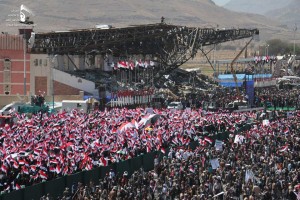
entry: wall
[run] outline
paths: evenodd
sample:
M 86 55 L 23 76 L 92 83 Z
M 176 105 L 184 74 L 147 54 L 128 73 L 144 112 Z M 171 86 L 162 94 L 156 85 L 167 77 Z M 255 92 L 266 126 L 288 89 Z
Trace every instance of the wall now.
M 74 65 L 70 60 L 72 59 L 76 65 L 79 56 L 70 56 L 69 60 L 65 54 L 65 56 L 50 56 L 46 54 L 32 54 L 30 64 L 31 62 L 32 70 L 30 75 L 31 87 L 31 94 L 45 93 L 47 95 L 52 96 L 52 88 L 54 85 L 54 95 L 76 95 L 80 91 L 84 91 L 94 95 L 94 96 L 98 96 L 98 91 L 95 87 L 95 83 L 72 75 L 60 70 L 73 71 Z
M 91 81 L 86 80 L 61 71 L 54 69 L 54 80 L 59 82 L 62 84 L 68 85 L 83 91 L 85 91 L 96 96 L 98 96 L 98 91 L 95 87 L 95 83 Z
M 31 68 L 30 79 L 31 87 L 30 94 L 33 95 L 40 91 L 41 93 L 45 93 L 47 95 L 51 95 L 51 80 L 50 82 L 51 76 L 51 64 L 49 56 L 46 54 L 32 54 L 31 57 L 30 62 Z

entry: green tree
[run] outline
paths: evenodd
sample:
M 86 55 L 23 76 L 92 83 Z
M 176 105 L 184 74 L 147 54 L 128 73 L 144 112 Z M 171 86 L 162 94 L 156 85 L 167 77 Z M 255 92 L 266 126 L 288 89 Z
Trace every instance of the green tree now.
M 288 43 L 290 42 L 283 41 L 279 39 L 272 39 L 265 42 L 269 45 L 268 52 L 269 50 L 269 55 L 284 55 L 293 54 L 293 43 Z M 296 44 L 296 48 L 295 49 L 296 55 L 299 55 L 300 53 L 300 48 L 298 44 Z

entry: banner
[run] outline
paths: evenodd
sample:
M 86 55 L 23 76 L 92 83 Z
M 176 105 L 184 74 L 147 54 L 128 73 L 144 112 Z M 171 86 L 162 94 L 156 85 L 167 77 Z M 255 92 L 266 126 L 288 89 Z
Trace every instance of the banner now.
M 246 76 L 246 92 L 248 99 L 248 103 L 252 106 L 254 103 L 254 81 L 252 80 L 247 80 L 247 74 Z M 248 76 L 249 78 L 249 75 Z
M 223 142 L 219 140 L 215 140 L 215 149 L 218 151 L 223 151 Z
M 252 180 L 253 183 L 254 177 L 254 172 L 253 174 L 252 170 L 248 170 L 247 168 L 245 175 L 245 180 L 246 184 L 249 180 Z
M 217 158 L 215 159 L 211 159 L 210 161 L 212 168 L 212 169 L 216 169 L 220 166 L 219 163 L 218 159 Z
M 239 135 L 235 135 L 234 143 L 241 144 L 243 143 L 244 137 L 245 136 Z

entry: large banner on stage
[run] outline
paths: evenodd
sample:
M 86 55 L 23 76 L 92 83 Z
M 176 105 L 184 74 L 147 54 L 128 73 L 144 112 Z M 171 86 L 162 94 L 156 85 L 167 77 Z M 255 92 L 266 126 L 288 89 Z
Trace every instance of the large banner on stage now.
M 251 106 L 254 104 L 254 81 L 252 80 L 247 80 L 246 83 L 246 93 L 248 97 L 248 101 Z

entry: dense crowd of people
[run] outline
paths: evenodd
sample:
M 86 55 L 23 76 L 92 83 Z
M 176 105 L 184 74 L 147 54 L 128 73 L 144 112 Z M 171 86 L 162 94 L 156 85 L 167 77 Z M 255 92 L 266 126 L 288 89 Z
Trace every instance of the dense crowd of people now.
M 278 119 L 268 124 L 259 123 L 250 130 L 231 137 L 228 141 L 224 141 L 215 145 L 208 143 L 203 143 L 199 138 L 200 146 L 194 150 L 192 150 L 185 146 L 172 148 L 162 159 L 156 158 L 154 170 L 147 172 L 142 170 L 135 172 L 130 178 L 126 172 L 118 176 L 115 172 L 110 171 L 105 178 L 96 184 L 91 182 L 89 185 L 83 185 L 79 182 L 71 191 L 67 188 L 60 199 L 67 199 L 72 197 L 74 199 L 122 199 L 179 199 L 193 200 L 204 199 L 238 199 L 249 200 L 260 199 L 271 200 L 283 199 L 292 200 L 300 197 L 300 160 L 299 156 L 300 144 L 299 132 L 300 126 L 299 115 L 292 118 L 284 118 Z
M 67 199 L 71 197 L 78 199 L 213 199 L 214 195 L 218 199 L 231 199 L 243 197 L 243 199 L 296 199 L 299 192 L 300 175 L 299 170 L 299 145 L 300 115 L 298 110 L 287 116 L 283 117 L 277 112 L 272 115 L 272 119 L 264 112 L 249 112 L 233 113 L 225 112 L 221 109 L 215 112 L 206 111 L 200 108 L 188 110 L 156 109 L 152 110 L 143 108 L 130 109 L 124 108 L 114 108 L 101 111 L 97 110 L 87 113 L 76 110 L 54 114 L 41 113 L 31 116 L 14 113 L 14 125 L 0 128 L 0 191 L 3 193 L 57 178 L 66 175 L 115 163 L 154 151 L 161 151 L 167 148 L 173 149 L 164 158 L 155 161 L 155 169 L 149 172 L 139 171 L 129 177 L 127 173 L 121 176 L 113 172 L 98 183 L 85 186 L 80 183 L 70 190 L 66 190 L 60 199 Z M 289 105 L 294 106 L 299 99 L 299 93 L 295 91 L 283 91 L 279 92 L 265 89 L 255 91 L 258 99 L 272 101 L 282 98 Z M 234 92 L 213 93 L 203 97 L 208 99 L 229 98 L 234 98 Z M 229 140 L 219 141 L 213 141 L 211 135 L 231 132 Z M 195 150 L 189 149 L 188 144 L 193 141 L 197 141 L 200 146 Z M 246 124 L 251 124 L 251 129 L 243 132 L 237 131 Z
M 285 107 L 294 107 L 299 108 L 300 104 L 300 94 L 298 90 L 280 90 L 274 87 L 275 88 L 271 88 L 265 89 L 266 88 L 256 89 L 256 99 L 255 103 L 256 105 L 260 105 L 264 103 L 264 102 L 268 102 L 273 106 L 275 110 L 283 109 Z
M 255 88 L 253 107 L 263 107 L 265 106 L 270 107 L 274 107 L 275 110 L 283 110 L 283 108 L 300 108 L 300 95 L 299 90 L 295 89 L 291 90 L 281 90 L 276 87 L 270 87 L 266 88 Z M 232 89 L 216 88 L 215 90 L 208 93 L 204 93 L 200 94 L 198 99 L 201 99 L 201 101 L 193 101 L 194 107 L 200 107 L 204 108 L 203 106 L 204 102 L 215 102 L 219 108 L 224 110 L 229 103 L 232 102 L 238 98 L 237 95 L 236 89 Z M 243 88 L 240 91 L 242 100 L 247 100 L 247 94 Z
M 147 114 L 145 110 L 140 108 L 131 110 L 125 108 L 121 109 L 113 109 L 109 111 L 96 111 L 88 114 L 77 111 L 49 115 L 40 113 L 29 118 L 24 114 L 20 115 L 16 114 L 16 123 L 12 126 L 6 126 L 0 129 L 0 146 L 1 170 L 0 187 L 1 191 L 7 191 L 34 184 L 46 180 L 50 180 L 57 177 L 85 170 L 89 170 L 97 166 L 105 166 L 111 163 L 131 158 L 140 154 L 163 148 L 171 144 L 178 145 L 185 145 L 197 135 L 206 130 L 214 130 L 210 127 L 216 125 L 216 126 L 229 129 L 233 126 L 234 120 L 240 117 L 239 115 L 223 116 L 221 114 L 209 115 L 203 118 L 201 110 L 191 112 L 185 111 L 156 110 L 156 114 Z M 148 127 L 149 123 L 155 121 L 150 133 Z M 201 132 L 196 131 L 196 125 Z M 122 150 L 122 154 L 118 153 Z

